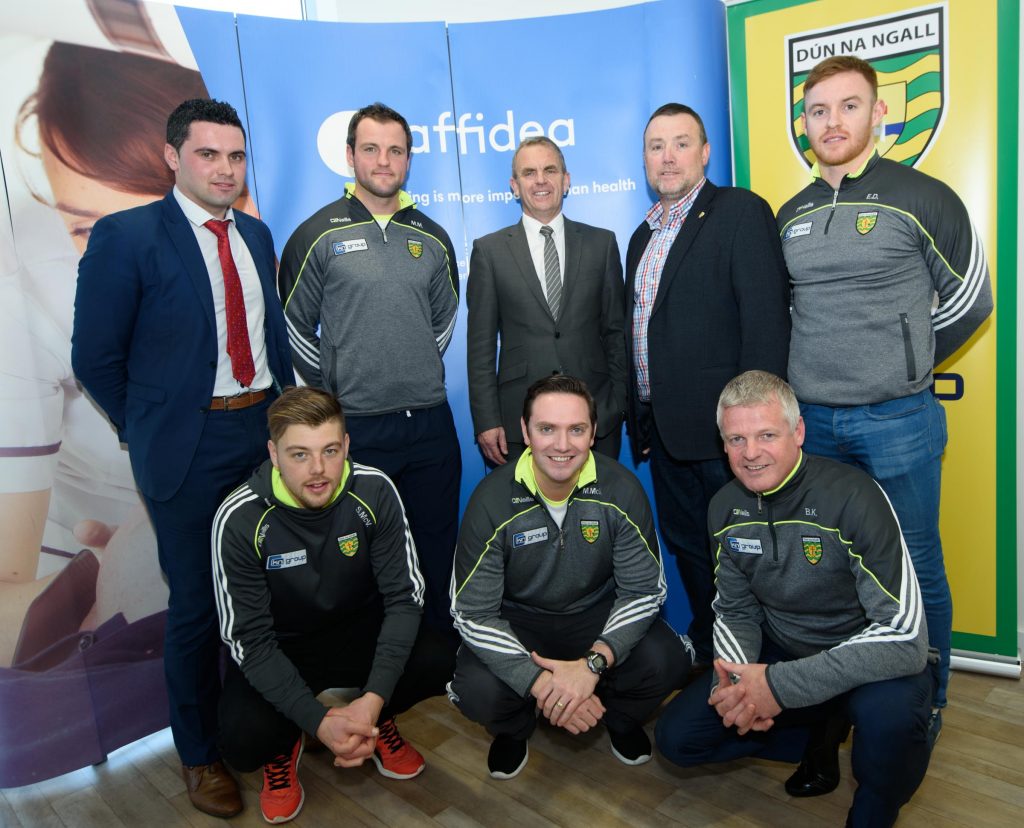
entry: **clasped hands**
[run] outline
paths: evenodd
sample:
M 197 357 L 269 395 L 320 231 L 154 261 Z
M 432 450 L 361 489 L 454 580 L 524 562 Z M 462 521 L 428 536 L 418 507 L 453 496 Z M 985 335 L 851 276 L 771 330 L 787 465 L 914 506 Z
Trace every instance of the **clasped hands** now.
M 719 683 L 710 696 L 708 703 L 716 709 L 726 727 L 736 726 L 739 734 L 743 735 L 752 730 L 762 732 L 769 730 L 774 725 L 774 718 L 782 711 L 766 680 L 766 664 L 738 664 L 715 658 L 714 666 Z
M 605 712 L 605 708 L 595 692 L 599 677 L 590 670 L 584 658 L 568 661 L 545 658 L 531 651 L 531 659 L 544 670 L 535 681 L 530 691 L 536 700 L 538 708 L 553 725 L 564 728 L 574 735 L 585 732 L 596 725 Z
M 373 754 L 378 734 L 376 723 L 384 702 L 382 697 L 369 691 L 344 707 L 330 707 L 317 730 L 316 736 L 335 756 L 334 763 L 335 767 L 354 767 L 360 765 Z

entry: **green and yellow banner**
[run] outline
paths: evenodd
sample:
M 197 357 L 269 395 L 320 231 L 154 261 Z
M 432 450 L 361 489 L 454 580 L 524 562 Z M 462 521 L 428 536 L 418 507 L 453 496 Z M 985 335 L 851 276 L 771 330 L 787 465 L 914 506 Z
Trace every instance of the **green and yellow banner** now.
M 954 648 L 1014 660 L 1016 656 L 1016 292 L 1019 5 L 1011 0 L 950 0 L 936 4 L 910 0 L 752 0 L 727 9 L 736 183 L 762 195 L 776 209 L 807 184 L 813 156 L 801 125 L 804 80 L 814 64 L 831 55 L 853 54 L 868 60 L 879 74 L 879 94 L 888 110 L 877 137 L 880 154 L 945 181 L 962 197 L 985 243 L 995 296 L 995 313 L 957 354 L 936 369 L 934 390 L 946 408 L 950 435 L 943 466 L 941 528 L 947 569 L 954 598 Z

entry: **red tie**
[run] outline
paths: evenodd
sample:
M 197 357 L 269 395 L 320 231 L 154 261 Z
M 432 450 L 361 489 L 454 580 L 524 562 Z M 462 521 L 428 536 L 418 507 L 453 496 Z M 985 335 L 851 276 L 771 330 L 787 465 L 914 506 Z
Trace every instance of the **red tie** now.
M 245 306 L 240 278 L 231 253 L 228 232 L 229 221 L 220 221 L 211 219 L 203 225 L 216 235 L 218 240 L 218 251 L 224 280 L 227 329 L 227 350 L 231 359 L 232 373 L 242 386 L 249 387 L 254 379 L 255 371 L 247 325 Z

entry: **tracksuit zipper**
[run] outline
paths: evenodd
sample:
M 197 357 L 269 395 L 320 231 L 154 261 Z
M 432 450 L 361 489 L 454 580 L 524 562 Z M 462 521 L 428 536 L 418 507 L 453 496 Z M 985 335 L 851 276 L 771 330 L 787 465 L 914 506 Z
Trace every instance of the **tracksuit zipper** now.
M 771 503 L 767 501 L 763 501 L 761 493 L 757 493 L 758 511 L 759 516 L 765 511 L 767 511 L 767 524 L 771 535 L 772 555 L 772 562 L 777 563 L 779 559 L 777 550 L 778 544 L 776 531 L 772 517 Z
M 839 188 L 834 191 L 830 212 L 824 229 L 824 234 L 827 235 L 831 221 L 834 215 L 839 193 Z

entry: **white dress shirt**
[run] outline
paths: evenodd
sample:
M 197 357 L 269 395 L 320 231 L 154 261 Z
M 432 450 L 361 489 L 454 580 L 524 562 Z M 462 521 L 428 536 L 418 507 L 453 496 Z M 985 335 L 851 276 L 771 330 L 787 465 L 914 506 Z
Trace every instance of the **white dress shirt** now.
M 239 383 L 233 376 L 230 356 L 227 352 L 227 330 L 224 280 L 219 256 L 217 236 L 204 225 L 206 221 L 217 218 L 191 200 L 175 187 L 174 196 L 192 227 L 209 274 L 215 313 L 218 346 L 216 379 L 213 391 L 213 397 L 234 396 L 250 389 Z M 249 337 L 255 371 L 251 388 L 255 390 L 267 389 L 273 382 L 267 362 L 264 332 L 265 308 L 261 284 L 253 258 L 235 225 L 233 209 L 229 207 L 224 219 L 229 220 L 228 235 L 232 254 L 241 282 Z
M 547 290 L 544 257 L 545 238 L 540 231 L 541 226 L 548 226 L 552 228 L 552 236 L 558 255 L 561 281 L 564 289 L 565 259 L 565 235 L 563 214 L 559 213 L 551 222 L 545 225 L 524 213 L 522 217 L 522 221 L 535 269 L 542 291 L 547 300 Z

